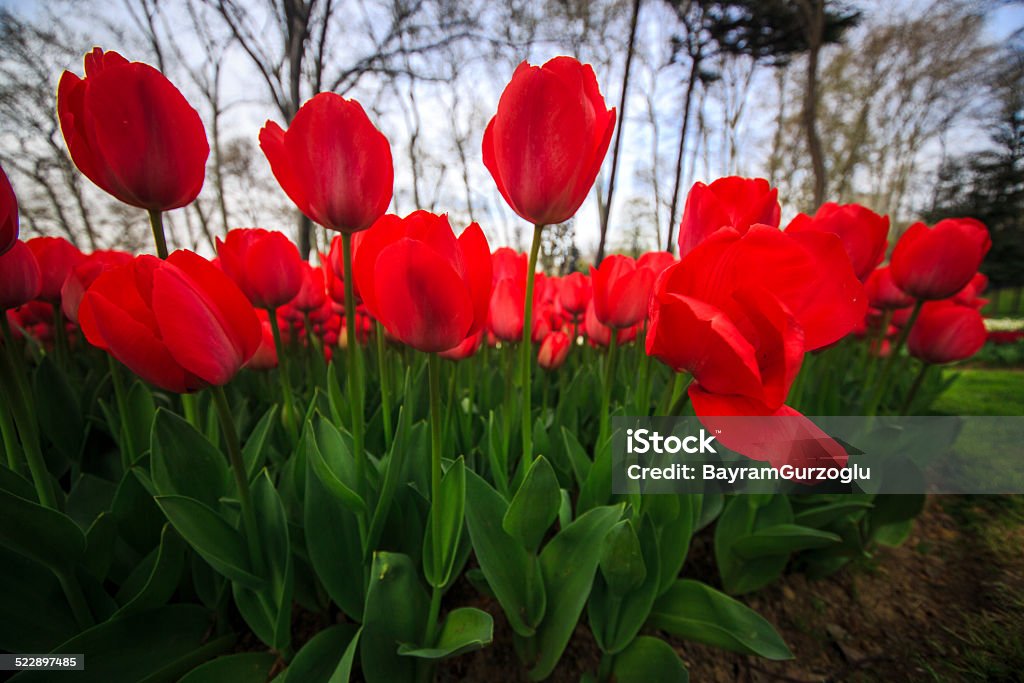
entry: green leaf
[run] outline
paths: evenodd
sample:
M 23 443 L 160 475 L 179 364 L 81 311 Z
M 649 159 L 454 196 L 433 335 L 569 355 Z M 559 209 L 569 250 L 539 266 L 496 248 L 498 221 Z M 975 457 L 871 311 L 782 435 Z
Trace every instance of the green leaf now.
M 367 594 L 360 648 L 362 671 L 368 683 L 387 683 L 413 680 L 416 673 L 416 659 L 398 655 L 398 647 L 403 643 L 417 642 L 422 636 L 427 613 L 427 596 L 418 579 L 414 564 L 408 556 L 397 553 L 377 552 L 374 557 L 369 588 Z
M 514 631 L 521 636 L 528 637 L 533 635 L 545 612 L 546 598 L 538 558 L 524 550 L 521 544 L 507 534 L 501 526 L 509 505 L 490 485 L 471 470 L 466 474 L 466 520 L 475 554 L 489 586 L 502 607 Z
M 696 530 L 697 521 L 703 502 L 704 496 L 691 494 L 677 496 L 677 513 L 672 517 L 656 525 L 659 552 L 660 576 L 659 594 L 666 591 L 679 575 L 688 553 L 692 537 Z M 649 496 L 648 499 L 655 498 L 671 498 L 667 496 Z
M 166 517 L 156 504 L 153 497 L 146 489 L 142 482 L 145 472 L 139 467 L 135 467 L 124 474 L 115 494 L 110 508 L 117 523 L 120 538 L 140 556 L 144 556 L 158 545 L 163 526 L 166 522 Z
M 821 528 L 844 516 L 861 512 L 872 507 L 872 503 L 868 501 L 854 501 L 850 502 L 842 502 L 830 503 L 805 509 L 795 514 L 794 518 L 795 522 L 806 527 Z
M 561 499 L 559 486 L 555 473 L 550 464 L 543 456 L 538 456 L 530 468 L 518 490 L 514 496 L 502 521 L 503 529 L 512 537 L 519 541 L 527 551 L 535 553 L 548 529 L 557 517 Z
M 137 576 L 134 572 L 122 586 L 118 594 L 118 602 L 122 605 L 115 615 L 115 617 L 150 609 L 163 605 L 171 598 L 178 584 L 184 564 L 185 545 L 181 537 L 170 524 L 166 524 L 161 535 L 161 542 L 151 563 L 139 568 L 147 570 Z
M 198 554 L 219 572 L 231 580 L 254 589 L 262 587 L 266 582 L 252 573 L 244 539 L 241 534 L 211 508 L 196 500 L 181 496 L 157 496 L 156 501 L 176 530 Z
M 761 556 L 755 562 L 740 556 L 735 550 L 736 541 L 761 529 L 777 525 L 792 523 L 793 517 L 789 502 L 785 496 L 768 494 L 759 496 L 753 495 L 733 496 L 725 506 L 715 527 L 714 539 L 716 560 L 723 586 L 728 593 L 739 594 L 753 591 L 774 581 L 780 576 L 788 561 L 788 553 Z
M 611 678 L 617 683 L 687 683 L 689 679 L 688 670 L 669 644 L 658 638 L 647 636 L 639 636 L 615 658 Z
M 0 490 L 8 492 L 27 500 L 33 500 L 37 497 L 32 483 L 27 479 L 4 465 L 0 464 Z
M 358 636 L 357 626 L 350 624 L 338 624 L 319 632 L 305 644 L 288 667 L 284 677 L 285 681 L 293 683 L 341 683 L 348 678 L 341 675 L 334 677 L 349 647 Z
M 345 649 L 343 655 L 329 681 L 329 683 L 349 683 L 359 642 L 362 632 L 361 628 L 353 637 Z
M 77 683 L 109 683 L 113 681 L 130 681 L 142 683 L 173 682 L 200 663 L 230 648 L 236 638 L 233 634 L 207 642 L 211 615 L 203 608 L 192 605 L 171 605 L 100 623 L 51 650 L 55 653 L 86 653 L 86 669 L 73 674 Z M 52 671 L 24 671 L 11 680 L 17 683 L 44 683 L 55 679 Z
M 268 437 L 272 430 L 277 416 L 278 406 L 275 404 L 269 408 L 253 429 L 246 441 L 242 451 L 242 456 L 247 475 L 251 481 L 262 466 L 266 458 L 266 445 Z
M 77 393 L 71 386 L 66 375 L 53 360 L 52 356 L 48 355 L 41 359 L 34 376 L 34 394 L 41 399 L 36 401 L 35 407 L 42 435 L 52 443 L 63 457 L 73 461 L 77 460 L 84 444 L 87 427 L 80 407 Z
M 115 543 L 117 536 L 117 526 L 112 516 L 106 512 L 102 512 L 95 519 L 86 534 L 86 549 L 83 563 L 91 574 L 101 582 L 105 579 L 112 563 Z
M 26 500 L 5 491 L 0 491 L 0 544 L 24 556 L 32 559 L 59 573 L 70 571 L 83 556 L 86 548 L 86 539 L 79 527 L 68 517 L 62 513 Z
M 624 595 L 643 583 L 647 573 L 639 539 L 631 521 L 625 519 L 618 522 L 605 537 L 602 543 L 600 562 L 601 572 L 612 594 Z
M 464 460 L 460 457 L 449 467 L 440 484 L 440 499 L 432 502 L 423 547 L 423 560 L 424 574 L 429 584 L 439 588 L 448 584 L 457 553 L 464 523 L 465 493 L 466 486 Z M 441 546 L 441 555 L 438 559 L 434 557 L 433 520 L 434 514 L 440 514 Z
M 265 683 L 272 668 L 277 659 L 276 655 L 268 652 L 244 652 L 220 657 L 204 664 L 193 670 L 180 679 L 177 683 Z
M 48 652 L 78 632 L 79 628 L 60 583 L 53 573 L 37 562 L 0 546 L 0 565 L 3 569 L 3 579 L 0 583 L 0 649 L 8 652 L 39 653 Z
M 546 615 L 537 630 L 536 636 L 539 647 L 538 660 L 529 673 L 530 680 L 542 680 L 552 672 L 567 644 L 589 595 L 600 557 L 604 538 L 622 515 L 622 506 L 604 506 L 590 510 L 579 517 L 550 541 L 540 554 L 540 564 L 548 602 Z
M 136 452 L 132 454 L 130 460 L 132 464 L 136 463 L 151 445 L 151 435 L 156 411 L 156 407 L 152 393 L 146 385 L 139 381 L 135 381 L 128 393 L 126 401 L 126 414 L 122 418 L 124 429 L 130 432 Z
M 366 549 L 370 552 L 378 547 L 378 542 L 387 520 L 397 488 L 403 473 L 407 448 L 408 437 L 410 429 L 409 419 L 410 411 L 403 405 L 399 410 L 397 424 L 391 449 L 383 464 L 384 472 L 383 479 L 367 537 Z
M 733 552 L 743 559 L 752 560 L 774 555 L 785 555 L 802 550 L 825 547 L 842 541 L 841 537 L 836 534 L 794 524 L 779 524 L 759 529 L 753 533 L 736 538 L 732 546 Z
M 577 484 L 580 488 L 588 478 L 592 465 L 591 460 L 585 450 L 580 444 L 574 433 L 563 426 L 561 432 L 566 453 L 570 461 Z
M 335 427 L 321 417 L 318 421 L 318 429 L 314 438 L 312 425 L 307 423 L 303 438 L 306 445 L 306 457 L 320 481 L 331 494 L 357 514 L 366 514 L 366 504 L 354 489 L 347 484 L 345 480 L 354 482 L 354 470 L 348 472 L 354 465 L 349 449 Z
M 418 647 L 407 644 L 400 645 L 398 654 L 430 660 L 441 660 L 483 648 L 493 641 L 493 619 L 487 612 L 471 607 L 455 608 L 448 613 L 442 626 L 437 641 L 433 647 Z
M 740 653 L 756 655 L 773 660 L 791 659 L 793 655 L 770 623 L 755 612 L 738 601 L 702 583 L 693 580 L 679 579 L 655 604 L 649 623 L 653 627 L 662 629 L 678 637 Z
M 165 496 L 185 496 L 216 510 L 221 498 L 227 495 L 230 489 L 230 476 L 224 455 L 188 422 L 170 411 L 161 408 L 156 414 L 153 425 L 151 453 L 151 472 L 152 480 L 158 494 Z
M 305 542 L 312 568 L 332 600 L 350 617 L 357 621 L 362 621 L 365 596 L 365 587 L 362 578 L 363 571 L 362 550 L 357 519 L 355 513 L 329 492 L 314 472 L 312 462 L 307 458 L 304 507 L 303 511 Z

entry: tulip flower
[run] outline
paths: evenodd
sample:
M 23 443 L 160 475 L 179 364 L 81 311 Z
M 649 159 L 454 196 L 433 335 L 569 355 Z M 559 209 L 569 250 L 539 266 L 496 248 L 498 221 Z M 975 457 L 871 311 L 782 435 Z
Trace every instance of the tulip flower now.
M 484 332 L 485 330 L 481 329 L 469 336 L 458 345 L 445 351 L 439 352 L 439 356 L 448 360 L 457 361 L 464 360 L 473 356 L 480 347 Z
M 832 344 L 857 326 L 866 312 L 866 297 L 839 239 L 834 235 L 815 232 L 788 234 L 769 226 L 753 226 L 744 234 L 730 228 L 716 232 L 659 277 L 651 303 L 651 316 L 646 343 L 647 352 L 677 370 L 691 371 L 696 381 L 688 389 L 696 409 L 699 402 L 695 395 L 715 394 L 704 403 L 724 412 L 696 414 L 733 415 L 770 415 L 779 412 L 802 362 L 804 352 Z
M 563 309 L 575 318 L 582 316 L 585 312 L 592 295 L 591 281 L 587 275 L 581 272 L 574 272 L 562 278 L 559 294 L 559 301 Z
M 976 273 L 969 283 L 953 297 L 956 303 L 974 308 L 980 310 L 988 303 L 988 299 L 981 298 L 980 295 L 984 292 L 988 285 L 988 277 L 982 273 Z
M 126 204 L 158 212 L 185 206 L 194 200 L 203 185 L 209 148 L 202 120 L 177 88 L 161 72 L 146 64 L 128 61 L 118 53 L 95 48 L 85 56 L 85 79 L 66 71 L 61 76 L 57 93 L 58 119 L 72 160 L 82 173 L 103 190 Z
M 924 304 L 907 340 L 908 350 L 910 354 L 929 364 L 944 364 L 969 358 L 979 351 L 986 341 L 986 332 L 982 316 L 976 308 L 959 304 L 953 301 L 946 300 L 930 302 Z
M 597 317 L 593 300 L 591 300 L 583 318 L 583 331 L 592 347 L 609 347 L 611 340 L 612 328 L 605 325 Z M 616 343 L 620 345 L 628 343 L 635 339 L 638 333 L 638 325 L 618 330 L 616 334 Z
M 278 357 L 273 330 L 269 318 L 268 312 L 262 309 L 257 309 L 256 312 L 260 320 L 261 332 L 261 338 L 258 348 L 245 365 L 246 368 L 254 370 L 269 370 L 278 367 Z
M 860 205 L 851 203 L 843 205 L 829 202 L 822 205 L 812 217 L 802 213 L 797 215 L 786 228 L 787 232 L 814 231 L 829 232 L 837 235 L 842 242 L 857 276 L 863 282 L 884 258 L 888 244 L 889 220 L 888 216 L 881 216 Z
M 355 256 L 354 273 L 367 310 L 398 340 L 421 351 L 436 352 L 451 349 L 482 328 L 486 321 L 491 287 L 491 255 L 480 227 L 474 222 L 456 239 L 446 216 L 418 210 L 404 218 L 392 215 L 385 216 L 362 238 Z
M 84 295 L 79 310 L 79 321 L 89 343 L 108 352 L 145 380 L 166 390 L 180 393 L 193 392 L 209 385 L 225 385 L 255 353 L 261 341 L 260 322 L 251 304 L 230 278 L 215 266 L 193 252 L 178 250 L 165 261 L 147 255 L 139 256 L 130 263 L 103 272 Z
M 896 286 L 893 280 L 890 266 L 876 268 L 869 276 L 865 284 L 865 288 L 871 307 L 887 310 L 905 308 L 913 305 L 914 299 Z
M 38 297 L 46 302 L 57 305 L 61 300 L 61 290 L 65 280 L 75 267 L 85 260 L 85 255 L 66 239 L 62 237 L 36 237 L 25 242 L 36 258 L 41 272 L 41 287 Z
M 253 228 L 230 230 L 223 241 L 217 237 L 216 244 L 221 267 L 246 295 L 254 306 L 265 309 L 275 309 L 286 304 L 296 297 L 302 285 L 302 260 L 295 245 L 282 232 Z
M 286 132 L 273 121 L 267 121 L 259 136 L 260 145 L 280 186 L 301 211 L 314 222 L 326 228 L 345 233 L 353 233 L 370 227 L 387 209 L 393 194 L 393 165 L 389 141 L 370 121 L 360 104 L 333 93 L 319 93 L 305 103 L 296 114 Z
M 19 216 L 17 199 L 6 173 L 0 167 L 0 256 L 12 248 L 19 237 Z
M 655 251 L 642 254 L 637 260 L 637 268 L 647 268 L 652 271 L 655 276 L 659 275 L 670 266 L 674 264 L 677 260 L 671 253 L 664 251 Z
M 591 268 L 591 278 L 593 285 L 593 298 L 596 315 L 603 324 L 615 328 L 625 328 L 637 324 L 646 317 L 651 291 L 655 278 L 655 273 L 647 267 L 638 268 L 636 261 L 625 255 L 612 255 L 605 258 L 599 268 Z
M 101 273 L 112 268 L 132 261 L 133 257 L 130 253 L 113 250 L 92 252 L 77 266 L 71 272 L 65 280 L 60 293 L 61 307 L 66 318 L 70 321 L 77 324 L 78 320 L 78 310 L 84 294 Z
M 523 332 L 523 304 L 525 293 L 521 284 L 516 278 L 503 278 L 496 284 L 491 295 L 489 306 L 488 326 L 496 338 L 504 342 L 513 343 L 521 341 Z
M 302 283 L 299 292 L 289 305 L 303 313 L 312 315 L 315 311 L 324 308 L 326 302 L 325 273 L 324 269 L 312 266 L 307 262 L 301 261 Z
M 563 223 L 574 215 L 591 189 L 607 151 L 615 125 L 615 109 L 607 109 L 592 68 L 570 57 L 557 57 L 539 67 L 524 62 L 520 64 L 500 97 L 497 112 L 486 127 L 483 137 L 483 159 L 505 201 L 520 216 L 536 226 Z
M 544 369 L 550 371 L 556 370 L 563 364 L 567 357 L 571 347 L 571 339 L 565 332 L 559 331 L 555 331 L 546 336 L 540 347 L 538 354 L 538 364 Z
M 688 194 L 679 229 L 678 245 L 680 257 L 684 257 L 707 237 L 723 227 L 728 227 L 741 234 L 745 233 L 753 224 L 759 224 L 778 227 L 782 211 L 777 196 L 777 189 L 771 188 L 767 180 L 759 178 L 746 178 L 731 176 L 717 179 L 709 185 L 699 182 L 695 183 Z
M 0 256 L 0 316 L 5 311 L 21 306 L 36 298 L 40 292 L 42 280 L 38 262 L 32 250 L 23 241 L 15 240 L 12 246 Z
M 914 223 L 899 239 L 893 251 L 890 264 L 894 283 L 902 290 L 914 298 L 925 300 L 938 300 L 950 297 L 970 283 L 991 245 L 991 240 L 987 229 L 983 223 L 972 218 L 944 219 L 931 228 L 922 223 Z

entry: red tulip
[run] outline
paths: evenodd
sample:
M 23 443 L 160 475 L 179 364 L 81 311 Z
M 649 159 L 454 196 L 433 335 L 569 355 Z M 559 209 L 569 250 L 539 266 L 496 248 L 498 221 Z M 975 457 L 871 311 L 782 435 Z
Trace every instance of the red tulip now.
M 988 285 L 988 277 L 981 273 L 976 273 L 970 282 L 954 296 L 955 302 L 962 305 L 969 306 L 979 310 L 988 303 L 988 299 L 980 298 L 980 295 L 984 292 Z
M 165 261 L 147 255 L 139 256 L 130 263 L 102 273 L 84 295 L 78 312 L 82 330 L 91 344 L 107 351 L 145 380 L 168 391 L 191 392 L 209 385 L 225 385 L 255 353 L 261 341 L 260 322 L 252 306 L 231 279 L 214 265 L 192 252 L 179 249 Z
M 491 290 L 491 255 L 485 238 L 479 226 L 474 222 L 456 238 L 445 215 L 437 215 L 424 211 L 417 211 L 404 218 L 392 215 L 383 216 L 362 238 L 353 256 L 354 277 L 367 309 L 398 340 L 421 351 L 436 352 L 451 349 L 482 328 L 486 321 Z
M 368 228 L 386 211 L 393 194 L 393 166 L 390 146 L 384 135 L 372 124 L 359 103 L 332 93 L 319 93 L 299 109 L 287 131 L 269 120 L 259 134 L 260 144 L 282 189 L 307 217 L 326 228 L 351 233 Z
M 723 227 L 730 227 L 740 234 L 745 233 L 754 223 L 778 227 L 782 212 L 777 197 L 777 189 L 771 188 L 767 180 L 759 178 L 745 178 L 732 176 L 717 179 L 709 185 L 699 182 L 695 183 L 688 195 L 679 229 L 679 252 L 681 257 L 686 255 L 707 237 Z
M 272 327 L 269 320 L 269 312 L 258 308 L 256 312 L 260 320 L 261 330 L 261 338 L 257 350 L 245 365 L 246 368 L 254 370 L 269 370 L 277 367 L 279 363 Z
M 622 255 L 612 255 L 605 258 L 599 268 L 591 268 L 591 277 L 593 285 L 593 300 L 597 317 L 604 324 L 610 327 L 621 329 L 637 324 L 646 317 L 651 291 L 656 276 L 649 268 L 638 268 L 636 263 L 632 258 Z
M 74 268 L 65 280 L 61 289 L 60 298 L 63 313 L 68 320 L 77 324 L 78 320 L 78 310 L 84 294 L 101 273 L 112 268 L 132 261 L 133 257 L 130 253 L 113 250 L 92 252 L 83 261 Z
M 983 223 L 972 218 L 944 219 L 931 228 L 920 222 L 910 226 L 897 242 L 891 257 L 892 276 L 896 286 L 917 299 L 932 300 L 945 299 L 955 294 L 969 283 L 974 276 L 991 245 L 991 240 L 987 229 Z
M 646 351 L 677 370 L 687 370 L 695 376 L 690 392 L 709 392 L 737 402 L 739 412 L 709 414 L 773 415 L 781 407 L 802 362 L 804 352 L 832 344 L 852 330 L 863 320 L 867 300 L 837 236 L 814 232 L 788 234 L 768 226 L 752 226 L 744 235 L 730 228 L 716 232 L 658 278 L 652 299 Z
M 6 173 L 0 167 L 0 256 L 12 248 L 19 237 L 19 216 L 17 199 Z
M 593 69 L 570 57 L 557 57 L 538 67 L 524 62 L 519 65 L 501 96 L 496 113 L 483 134 L 483 160 L 504 199 L 517 214 L 531 223 L 542 225 L 563 223 L 574 215 L 591 189 L 607 151 L 615 125 L 615 109 L 608 110 L 600 92 Z
M 612 328 L 605 325 L 599 320 L 595 310 L 593 298 L 588 306 L 583 319 L 583 331 L 591 345 L 597 347 L 607 347 L 611 341 Z M 617 344 L 622 345 L 632 341 L 637 337 L 639 325 L 617 330 Z
M 637 266 L 650 269 L 656 276 L 673 264 L 678 260 L 671 253 L 663 251 L 655 251 L 642 254 L 637 260 Z
M 324 307 L 326 300 L 325 277 L 324 269 L 313 266 L 303 260 L 301 264 L 302 278 L 302 284 L 298 294 L 289 304 L 300 312 L 309 314 Z
M 929 364 L 944 364 L 969 358 L 979 351 L 985 343 L 987 334 L 981 314 L 976 308 L 961 305 L 951 301 L 936 301 L 925 303 L 907 339 L 908 349 L 912 355 Z
M 482 328 L 475 333 L 469 336 L 458 345 L 448 350 L 440 352 L 439 355 L 443 358 L 454 361 L 464 360 L 475 355 L 481 344 L 484 332 Z
M 568 334 L 561 331 L 555 331 L 548 335 L 541 344 L 538 354 L 538 364 L 546 370 L 552 371 L 558 369 L 563 364 L 567 357 L 571 347 L 571 340 Z
M 897 287 L 893 281 L 891 266 L 876 268 L 869 276 L 865 284 L 865 289 L 871 306 L 880 309 L 897 309 L 914 305 L 914 299 Z
M 302 260 L 295 245 L 281 232 L 254 228 L 230 230 L 223 242 L 218 237 L 216 244 L 221 267 L 246 295 L 255 307 L 271 309 L 283 306 L 296 297 L 302 285 Z
M 592 288 L 590 278 L 582 272 L 574 272 L 562 278 L 559 294 L 559 303 L 564 310 L 576 318 L 584 314 L 592 296 Z
M 522 340 L 524 319 L 524 306 L 525 290 L 521 283 L 515 278 L 502 278 L 494 287 L 489 304 L 488 326 L 497 338 L 505 342 L 514 343 Z
M 118 53 L 95 48 L 85 58 L 85 78 L 81 79 L 66 70 L 60 78 L 57 96 L 58 117 L 70 156 L 80 171 L 101 188 L 121 201 L 145 209 L 164 211 L 187 205 L 197 196 L 203 184 L 209 148 L 201 118 L 174 85 L 161 73 L 149 65 L 128 61 Z
M 12 246 L 4 253 L 0 255 L 0 312 L 21 306 L 34 299 L 38 296 L 41 286 L 41 274 L 37 260 L 31 249 L 23 241 L 15 240 Z
M 71 273 L 74 268 L 85 260 L 85 255 L 66 239 L 62 237 L 35 237 L 26 242 L 38 261 L 41 275 L 41 287 L 38 297 L 51 304 L 60 304 L 61 290 L 66 279 Z
M 822 205 L 812 217 L 802 213 L 797 215 L 785 230 L 792 232 L 809 231 L 829 232 L 838 235 L 846 250 L 858 278 L 863 281 L 883 259 L 888 245 L 889 220 L 888 216 L 881 216 L 858 204 L 849 204 L 841 205 L 829 202 Z

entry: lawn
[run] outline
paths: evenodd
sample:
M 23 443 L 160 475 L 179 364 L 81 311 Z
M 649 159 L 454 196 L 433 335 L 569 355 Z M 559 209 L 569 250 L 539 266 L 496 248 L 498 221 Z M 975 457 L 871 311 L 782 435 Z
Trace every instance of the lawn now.
M 933 404 L 933 412 L 939 414 L 962 415 L 1024 415 L 1024 369 L 964 369 L 957 371 L 959 375 L 957 381 Z

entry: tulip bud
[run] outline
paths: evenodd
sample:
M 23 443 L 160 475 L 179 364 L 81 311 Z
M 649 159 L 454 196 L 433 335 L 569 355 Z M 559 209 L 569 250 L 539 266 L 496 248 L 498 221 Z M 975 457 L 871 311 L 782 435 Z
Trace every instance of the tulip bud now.
M 991 246 L 991 240 L 987 229 L 983 223 L 972 218 L 944 219 L 930 229 L 923 223 L 913 224 L 900 238 L 892 254 L 891 265 L 893 281 L 901 290 L 918 299 L 931 300 L 944 299 L 954 295 L 971 281 Z

